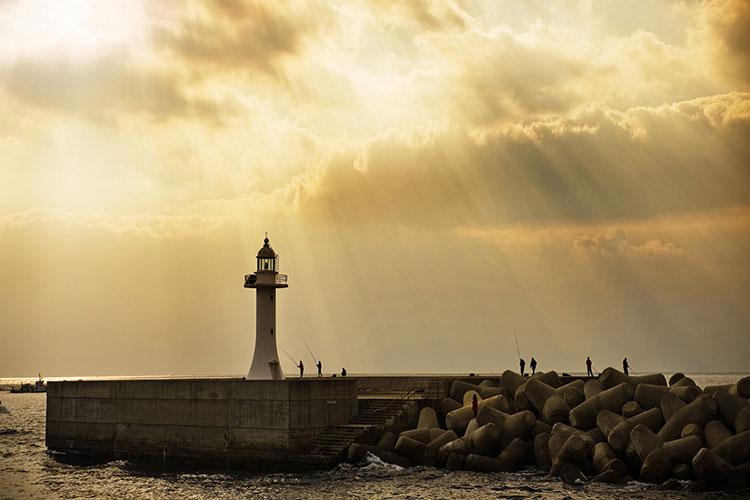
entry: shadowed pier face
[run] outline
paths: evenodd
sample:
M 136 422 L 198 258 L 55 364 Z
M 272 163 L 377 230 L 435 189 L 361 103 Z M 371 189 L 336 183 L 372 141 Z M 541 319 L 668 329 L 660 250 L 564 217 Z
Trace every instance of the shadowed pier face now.
M 187 460 L 191 457 L 221 463 L 230 460 L 245 461 L 250 465 L 255 461 L 282 463 L 292 455 L 302 453 L 312 437 L 327 427 L 346 424 L 358 413 L 357 380 L 353 378 L 321 378 L 251 381 L 237 379 L 180 379 L 81 381 L 49 382 L 47 396 L 46 443 L 50 450 L 62 452 L 77 452 L 114 458 L 149 457 L 159 460 Z

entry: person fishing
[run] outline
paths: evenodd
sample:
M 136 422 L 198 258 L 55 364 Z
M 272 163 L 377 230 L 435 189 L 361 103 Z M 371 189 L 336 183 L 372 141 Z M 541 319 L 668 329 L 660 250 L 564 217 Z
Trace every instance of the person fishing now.
M 313 361 L 318 360 L 315 364 L 317 368 L 318 376 L 318 377 L 322 377 L 322 362 L 316 357 L 309 344 L 304 338 L 298 336 L 298 338 L 306 347 Z
M 475 418 L 477 417 L 478 411 L 478 398 L 476 393 L 475 392 L 472 396 L 472 409 L 474 417 Z
M 517 353 L 519 357 L 520 361 L 519 363 L 520 367 L 520 372 L 521 376 L 524 376 L 525 366 L 526 365 L 525 360 L 521 357 L 520 352 L 520 350 L 516 333 L 515 329 L 514 327 L 513 331 L 515 342 Z
M 592 369 L 592 362 L 589 356 L 588 355 L 586 360 L 587 372 L 587 376 L 591 377 L 595 377 L 594 376 Z
M 302 360 L 300 360 L 297 366 L 299 368 L 300 372 L 300 378 L 303 378 L 304 370 L 304 364 Z
M 532 370 L 532 376 L 535 372 L 535 370 L 537 366 L 537 362 L 534 357 L 532 357 L 530 363 L 530 367 Z
M 622 365 L 623 363 L 623 372 L 626 374 L 624 375 L 629 375 L 629 364 L 626 356 L 623 360 Z

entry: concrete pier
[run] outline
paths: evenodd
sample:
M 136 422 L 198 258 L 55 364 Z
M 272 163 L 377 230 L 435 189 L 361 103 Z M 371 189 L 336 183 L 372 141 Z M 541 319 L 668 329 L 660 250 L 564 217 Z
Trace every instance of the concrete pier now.
M 367 438 L 369 430 L 383 427 L 396 428 L 418 415 L 420 409 L 429 404 L 438 407 L 456 381 L 477 387 L 485 379 L 499 379 L 498 375 L 476 377 L 457 375 L 391 375 L 393 376 L 334 377 L 276 380 L 214 379 L 171 379 L 49 382 L 47 397 L 47 446 L 50 451 L 79 454 L 105 459 L 149 460 L 161 463 L 206 462 L 252 469 L 285 469 L 300 466 L 327 467 L 346 456 L 347 447 L 354 442 L 372 445 Z M 421 402 L 405 412 L 404 403 Z M 494 401 L 505 396 L 494 396 L 482 401 Z M 563 377 L 565 383 L 574 377 Z
M 289 379 L 281 381 L 251 381 L 240 379 L 147 380 L 49 382 L 47 396 L 46 445 L 52 451 L 74 452 L 105 458 L 148 459 L 162 461 L 215 461 L 259 468 L 272 464 L 301 463 L 306 444 L 324 428 L 347 423 L 357 414 L 357 380 L 344 378 L 328 379 Z

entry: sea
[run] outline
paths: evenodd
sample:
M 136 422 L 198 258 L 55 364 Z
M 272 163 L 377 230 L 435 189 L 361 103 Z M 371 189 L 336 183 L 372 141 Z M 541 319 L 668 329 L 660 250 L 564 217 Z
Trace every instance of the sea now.
M 120 461 L 91 465 L 79 465 L 60 462 L 47 453 L 45 445 L 45 394 L 13 394 L 2 391 L 0 397 L 0 499 L 71 499 L 94 498 L 133 499 L 145 498 L 204 499 L 246 498 L 261 499 L 401 498 L 416 499 L 517 499 L 528 498 L 551 499 L 647 499 L 660 500 L 690 498 L 708 499 L 719 498 L 750 498 L 750 491 L 730 493 L 696 493 L 685 491 L 663 491 L 652 485 L 634 482 L 618 486 L 600 484 L 564 485 L 556 478 L 548 478 L 532 469 L 514 473 L 485 474 L 461 471 L 451 472 L 429 467 L 403 468 L 385 463 L 372 456 L 357 464 L 342 464 L 331 470 L 307 472 L 258 474 L 216 470 L 175 470 L 158 467 L 145 468 Z M 699 374 L 690 376 L 701 386 L 736 382 L 743 374 Z M 17 385 L 34 379 L 0 379 L 0 388 Z M 67 377 L 67 380 L 85 378 L 134 378 L 130 377 Z

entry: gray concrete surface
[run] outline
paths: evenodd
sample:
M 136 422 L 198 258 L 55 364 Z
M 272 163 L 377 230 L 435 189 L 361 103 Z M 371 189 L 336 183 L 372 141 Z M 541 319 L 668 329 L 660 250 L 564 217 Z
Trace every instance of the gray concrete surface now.
M 280 463 L 294 459 L 295 454 L 302 453 L 308 441 L 325 427 L 348 423 L 357 413 L 357 381 L 353 378 L 327 378 L 277 381 L 251 381 L 240 379 L 142 380 L 112 381 L 76 381 L 50 382 L 48 386 L 46 443 L 50 450 L 82 453 L 108 457 L 188 460 L 193 459 L 273 462 Z

